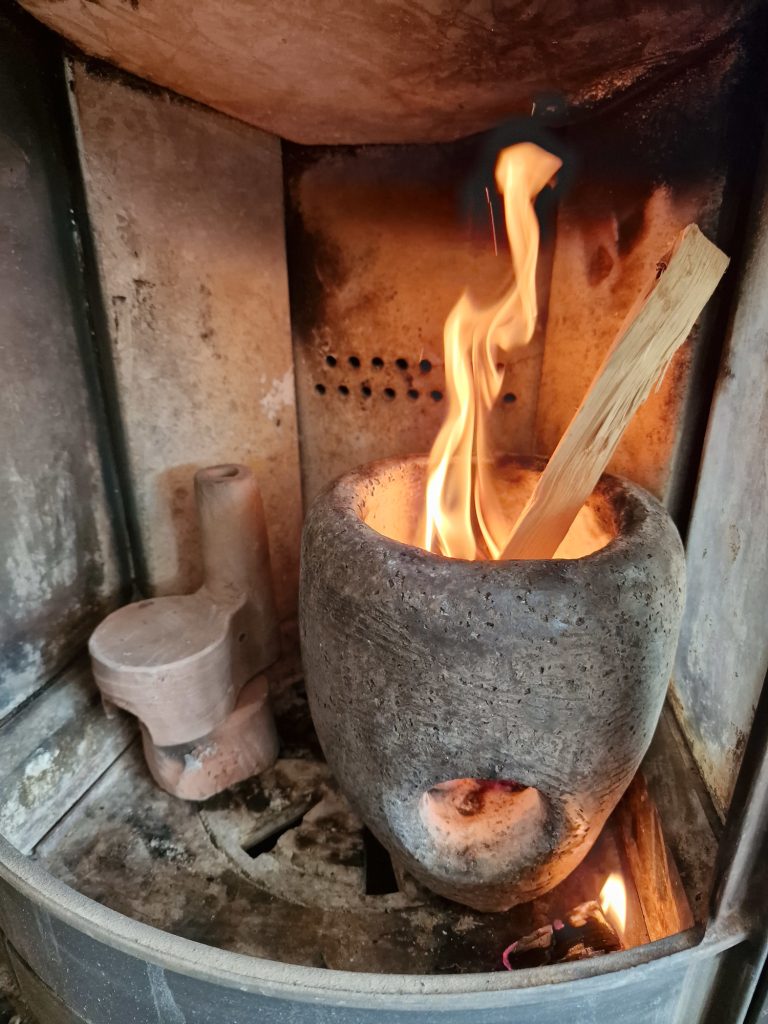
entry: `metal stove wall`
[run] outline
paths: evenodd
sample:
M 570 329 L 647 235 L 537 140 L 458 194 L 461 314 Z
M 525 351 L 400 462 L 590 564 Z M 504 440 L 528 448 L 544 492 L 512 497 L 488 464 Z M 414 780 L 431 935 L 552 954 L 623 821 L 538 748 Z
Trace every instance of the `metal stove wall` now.
M 75 59 L 69 67 L 70 89 L 104 316 L 105 354 L 115 369 L 114 411 L 119 416 L 132 501 L 139 584 L 143 590 L 162 594 L 188 592 L 201 583 L 199 538 L 192 482 L 198 467 L 224 462 L 242 462 L 253 468 L 262 489 L 271 549 L 273 578 L 280 614 L 287 619 L 295 613 L 301 507 L 282 204 L 282 160 L 278 138 L 99 66 Z
M 56 51 L 43 30 L 27 32 L 4 13 L 0 18 L 0 377 L 3 386 L 0 407 L 0 720 L 19 706 L 70 659 L 102 615 L 125 597 L 129 576 L 116 475 L 112 468 L 103 408 L 98 392 L 77 226 L 73 219 L 74 189 L 63 78 Z
M 493 158 L 503 144 L 528 138 L 541 140 L 565 157 L 556 212 L 545 197 L 547 223 L 539 277 L 541 323 L 532 343 L 512 356 L 493 426 L 500 449 L 551 453 L 633 302 L 683 226 L 694 219 L 729 252 L 734 248 L 730 198 L 724 202 L 726 180 L 742 157 L 743 146 L 734 147 L 736 110 L 742 123 L 745 82 L 750 66 L 741 39 L 731 39 L 705 61 L 593 118 L 558 127 L 555 110 L 458 143 L 438 146 L 285 147 L 289 274 L 305 502 L 334 476 L 368 459 L 429 448 L 445 409 L 434 393 L 443 393 L 442 324 L 465 286 L 486 297 L 510 277 L 500 199 L 494 202 L 500 255 L 495 256 L 484 188 L 494 197 Z M 611 466 L 677 506 L 695 468 L 694 434 L 708 407 L 708 375 L 723 338 L 716 322 L 724 288 L 626 435 Z

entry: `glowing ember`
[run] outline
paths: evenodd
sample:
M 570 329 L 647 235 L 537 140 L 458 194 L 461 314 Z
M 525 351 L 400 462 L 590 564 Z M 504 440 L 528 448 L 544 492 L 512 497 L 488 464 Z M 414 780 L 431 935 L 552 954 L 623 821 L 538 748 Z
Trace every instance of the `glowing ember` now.
M 503 514 L 491 475 L 488 415 L 500 392 L 504 369 L 496 364 L 517 347 L 527 345 L 533 334 L 537 318 L 536 273 L 540 230 L 533 205 L 536 197 L 561 167 L 561 160 L 530 142 L 503 149 L 496 164 L 496 184 L 504 198 L 505 220 L 515 281 L 503 297 L 488 307 L 479 307 L 465 291 L 445 321 L 444 333 L 447 415 L 430 454 L 422 544 L 428 550 L 459 558 L 499 557 L 508 539 L 510 524 Z
M 626 920 L 626 889 L 620 874 L 612 873 L 606 881 L 600 893 L 599 902 L 604 914 L 620 936 L 624 935 Z

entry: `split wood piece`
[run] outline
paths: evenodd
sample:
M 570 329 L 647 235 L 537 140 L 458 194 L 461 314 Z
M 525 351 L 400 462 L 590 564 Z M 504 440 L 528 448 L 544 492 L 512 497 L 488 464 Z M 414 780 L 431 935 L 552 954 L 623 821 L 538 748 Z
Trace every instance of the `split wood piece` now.
M 694 223 L 680 233 L 669 258 L 661 261 L 655 282 L 632 310 L 600 370 L 549 461 L 516 524 L 501 558 L 506 559 L 541 559 L 554 557 L 578 512 L 598 482 L 630 420 L 665 371 L 673 355 L 688 336 L 693 325 L 720 280 L 730 260 L 702 234 Z
M 625 794 L 616 811 L 616 817 L 625 855 L 635 882 L 650 942 L 676 934 L 694 926 L 694 919 L 676 865 L 666 846 L 661 820 L 642 775 L 638 773 Z
M 190 801 L 202 801 L 241 781 L 263 772 L 275 762 L 280 747 L 269 701 L 267 678 L 262 675 L 252 680 L 242 689 L 235 709 L 212 731 L 194 742 L 167 747 L 156 746 L 143 723 L 141 727 L 145 759 L 156 782 L 173 796 Z
M 510 971 L 593 958 L 623 949 L 621 939 L 596 900 L 590 900 L 573 908 L 560 919 L 543 926 L 513 943 L 503 951 L 502 960 L 504 967 Z
M 112 613 L 93 633 L 89 645 L 95 677 L 105 702 L 123 708 L 139 718 L 157 747 L 194 743 L 217 728 L 233 710 L 243 684 L 278 657 L 280 640 L 271 584 L 268 546 L 262 503 L 255 478 L 246 466 L 226 465 L 199 470 L 194 480 L 202 534 L 204 585 L 193 595 L 156 598 L 128 605 Z

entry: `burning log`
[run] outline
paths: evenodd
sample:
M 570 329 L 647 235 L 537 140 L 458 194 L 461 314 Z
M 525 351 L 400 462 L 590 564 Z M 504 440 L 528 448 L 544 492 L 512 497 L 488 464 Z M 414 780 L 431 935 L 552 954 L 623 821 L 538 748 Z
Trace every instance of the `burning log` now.
M 599 900 L 590 900 L 576 906 L 564 916 L 564 920 L 559 918 L 514 942 L 503 951 L 502 959 L 505 969 L 513 970 L 590 958 L 625 948 L 622 939 L 626 924 L 626 889 L 620 874 L 613 873 L 607 879 L 600 893 Z
M 638 300 L 591 386 L 555 450 L 519 518 L 501 557 L 505 559 L 540 559 L 553 557 L 578 513 L 602 475 L 626 427 L 689 334 L 693 324 L 713 292 L 730 260 L 692 224 L 682 230 L 669 257 L 659 262 L 657 276 L 649 292 Z
M 623 949 L 621 939 L 595 899 L 576 906 L 562 919 L 557 919 L 516 941 L 504 950 L 501 960 L 508 971 L 592 958 Z
M 694 922 L 674 861 L 667 849 L 661 819 L 642 776 L 638 774 L 630 785 L 616 812 L 616 819 L 628 864 L 635 879 L 641 908 L 650 942 L 677 933 L 693 926 Z

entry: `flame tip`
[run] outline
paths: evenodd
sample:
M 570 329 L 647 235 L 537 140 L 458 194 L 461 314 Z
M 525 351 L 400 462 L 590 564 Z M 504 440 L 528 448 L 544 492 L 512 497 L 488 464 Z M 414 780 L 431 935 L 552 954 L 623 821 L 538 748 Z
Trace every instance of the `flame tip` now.
M 539 241 L 539 226 L 534 207 L 535 198 L 562 165 L 561 159 L 531 141 L 504 148 L 497 157 L 495 179 L 504 201 L 504 216 L 514 277 L 513 284 L 501 299 L 487 307 L 479 306 L 465 289 L 448 315 L 444 328 L 447 415 L 430 454 L 425 505 L 421 529 L 425 549 L 452 557 L 470 559 L 483 558 L 486 551 L 497 560 L 505 548 L 511 528 L 495 490 L 489 461 L 491 432 L 487 418 L 500 393 L 505 375 L 495 365 L 517 348 L 527 345 L 533 336 L 537 318 L 536 271 Z M 496 233 L 489 193 L 486 187 L 494 244 L 496 248 Z
M 626 887 L 622 878 L 618 872 L 612 872 L 607 878 L 600 892 L 599 902 L 604 914 L 622 937 L 626 928 L 627 908 Z

